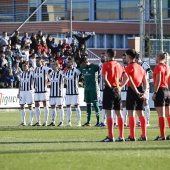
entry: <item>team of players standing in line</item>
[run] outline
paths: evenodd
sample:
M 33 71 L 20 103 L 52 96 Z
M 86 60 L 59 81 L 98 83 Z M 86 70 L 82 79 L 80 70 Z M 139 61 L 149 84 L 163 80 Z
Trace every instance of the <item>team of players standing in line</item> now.
M 101 59 L 101 66 L 89 63 L 88 59 L 84 57 L 81 60 L 82 67 L 78 69 L 74 67 L 74 60 L 71 58 L 68 59 L 67 68 L 64 70 L 60 70 L 59 63 L 55 61 L 52 64 L 52 70 L 42 65 L 42 59 L 38 57 L 36 63 L 37 67 L 33 71 L 29 71 L 29 66 L 26 61 L 23 65 L 23 71 L 20 77 L 20 85 L 18 97 L 20 98 L 21 112 L 22 123 L 20 125 L 25 127 L 26 123 L 25 117 L 26 115 L 25 108 L 25 104 L 27 104 L 30 111 L 30 121 L 29 126 L 41 126 L 40 116 L 41 115 L 40 102 L 43 102 L 44 112 L 44 122 L 42 126 L 55 126 L 56 115 L 56 106 L 58 106 L 60 114 L 60 122 L 57 126 L 63 126 L 64 118 L 64 112 L 63 108 L 64 100 L 64 84 L 66 84 L 66 95 L 65 100 L 67 115 L 67 122 L 66 126 L 71 126 L 71 119 L 72 111 L 71 106 L 74 106 L 76 110 L 77 122 L 77 126 L 81 126 L 81 114 L 78 87 L 79 74 L 83 74 L 84 78 L 85 87 L 84 91 L 85 101 L 87 105 L 87 122 L 83 126 L 91 126 L 91 118 L 92 106 L 92 102 L 96 113 L 97 122 L 95 126 L 105 126 L 107 119 L 108 136 L 101 142 L 111 142 L 115 140 L 113 130 L 114 121 L 112 112 L 113 108 L 117 116 L 119 132 L 119 136 L 116 140 L 117 142 L 126 141 L 135 141 L 135 130 L 136 122 L 134 114 L 134 110 L 136 109 L 139 118 L 138 125 L 140 124 L 142 132 L 141 137 L 137 140 L 142 141 L 147 141 L 146 130 L 146 126 L 149 126 L 149 119 L 150 111 L 148 103 L 149 97 L 149 75 L 152 71 L 147 63 L 141 61 L 135 50 L 128 49 L 122 57 L 124 67 L 115 61 L 116 51 L 111 49 L 107 49 L 106 54 L 102 54 Z M 155 140 L 161 140 L 170 139 L 170 136 L 165 137 L 165 118 L 164 120 L 165 114 L 164 108 L 165 102 L 165 96 L 163 93 L 159 95 L 162 97 L 161 106 L 158 101 L 155 105 L 159 118 L 159 125 L 161 134 Z M 98 89 L 98 73 L 100 69 L 100 97 L 99 101 L 102 103 L 102 123 L 99 122 L 99 116 Z M 128 112 L 130 133 L 128 138 L 124 139 L 124 125 L 127 125 L 126 117 Z M 51 123 L 48 125 L 48 120 L 49 112 L 47 104 L 48 99 L 51 106 Z M 159 78 L 160 83 L 164 80 L 167 88 L 168 78 L 169 72 L 167 71 L 165 75 L 166 79 L 165 81 L 163 77 Z M 32 106 L 33 102 L 35 102 L 36 123 L 33 125 L 33 120 L 34 112 Z M 154 96 L 159 90 L 159 85 L 153 96 L 155 103 L 158 98 Z M 166 106 L 166 115 L 170 126 L 169 114 Z M 166 105 L 169 106 L 169 96 L 166 95 Z M 158 56 L 162 56 L 161 64 L 165 59 L 164 53 Z M 146 119 L 142 112 L 143 104 L 145 109 Z M 47 92 L 47 86 L 50 85 L 50 96 Z M 122 102 L 123 114 L 121 112 L 121 104 Z M 158 75 L 162 74 L 159 68 Z M 160 87 L 165 88 L 161 83 Z M 33 98 L 33 88 L 35 93 Z

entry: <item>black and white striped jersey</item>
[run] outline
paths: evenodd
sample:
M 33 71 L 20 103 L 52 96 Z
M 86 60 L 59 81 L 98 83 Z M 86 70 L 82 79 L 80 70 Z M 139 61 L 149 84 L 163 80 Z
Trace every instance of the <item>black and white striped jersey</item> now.
M 153 72 L 152 71 L 148 63 L 147 63 L 143 61 L 140 65 L 141 65 L 144 70 L 146 71 L 146 76 L 148 80 L 149 78 L 149 74 Z
M 50 92 L 50 97 L 62 97 L 63 95 L 64 82 L 63 75 L 63 71 L 61 70 L 57 71 L 52 71 L 50 74 L 49 79 L 51 83 Z
M 99 85 L 100 91 L 103 91 L 105 86 L 104 87 L 104 83 L 102 75 L 102 64 L 103 66 L 102 62 L 99 66 L 100 67 L 99 76 Z
M 150 73 L 151 75 L 152 71 L 148 63 L 147 63 L 143 61 L 140 65 L 142 66 L 142 67 L 146 72 L 146 77 L 148 81 L 147 81 L 147 89 L 149 89 L 149 83 L 148 82 L 150 80 L 149 75 Z
M 129 88 L 125 85 L 121 90 L 121 92 L 126 92 L 128 89 Z M 121 65 L 125 68 L 127 66 L 125 65 Z M 122 80 L 121 79 L 121 81 L 122 81 Z
M 20 79 L 19 77 L 20 83 L 20 91 L 28 91 L 33 90 L 33 84 L 34 80 L 33 71 L 30 71 L 26 72 L 22 72 L 20 75 Z
M 79 94 L 78 88 L 78 84 L 79 76 L 81 73 L 79 70 L 74 67 L 70 70 L 66 70 L 64 74 L 64 77 L 66 81 L 66 95 L 75 95 Z
M 47 92 L 47 85 L 48 77 L 48 73 L 50 69 L 49 68 L 44 66 L 39 66 L 41 67 L 36 67 L 34 70 L 34 83 L 35 93 L 42 93 Z

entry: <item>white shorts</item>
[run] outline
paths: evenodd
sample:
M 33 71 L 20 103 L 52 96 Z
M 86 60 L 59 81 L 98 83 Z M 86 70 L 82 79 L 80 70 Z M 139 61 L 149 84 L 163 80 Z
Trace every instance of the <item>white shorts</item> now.
M 58 105 L 56 106 L 63 105 L 63 101 L 64 101 L 63 97 L 51 97 L 49 100 L 50 105 L 52 106 L 53 105 Z
M 71 106 L 75 105 L 80 104 L 79 95 L 66 95 L 66 99 L 65 104 L 68 105 L 73 105 Z
M 127 92 L 126 91 L 122 91 L 121 94 L 121 101 L 126 101 Z
M 22 105 L 27 104 L 28 105 L 32 105 L 34 100 L 33 96 L 33 92 L 31 91 L 20 91 L 20 99 L 19 104 Z
M 48 92 L 44 92 L 46 93 L 35 93 L 35 95 L 34 100 L 38 102 L 39 101 L 45 101 L 49 100 L 49 96 Z
M 102 104 L 103 100 L 103 91 L 100 91 L 99 103 Z

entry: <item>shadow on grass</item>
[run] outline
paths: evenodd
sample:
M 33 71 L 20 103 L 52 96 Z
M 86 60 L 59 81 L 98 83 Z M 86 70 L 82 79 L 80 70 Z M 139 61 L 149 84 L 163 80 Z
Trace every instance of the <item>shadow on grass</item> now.
M 119 147 L 115 146 L 111 148 L 76 148 L 72 149 L 74 148 L 60 149 L 49 149 L 45 150 L 41 149 L 33 150 L 23 150 L 7 151 L 0 151 L 0 155 L 5 154 L 22 154 L 39 153 L 56 153 L 61 152 L 65 153 L 70 152 L 97 152 L 112 151 L 110 152 L 117 151 L 136 151 L 138 150 L 143 151 L 160 150 L 166 150 L 170 148 L 164 147 L 138 147 L 134 148 L 128 147 Z
M 101 129 L 99 130 L 103 129 L 106 129 L 106 127 L 40 127 L 42 126 L 38 127 L 17 127 L 13 126 L 3 127 L 1 125 L 0 130 L 1 131 L 25 131 L 36 130 L 34 131 L 39 130 L 92 130 Z
M 24 142 L 0 142 L 0 145 L 9 144 L 51 144 L 64 143 L 62 144 L 67 143 L 91 143 L 96 142 L 94 143 L 99 142 L 101 141 L 89 141 L 85 140 L 73 141 L 75 140 L 70 141 L 66 140 L 68 141 L 59 141 L 55 140 L 57 141 L 34 141 L 26 142 L 28 141 Z

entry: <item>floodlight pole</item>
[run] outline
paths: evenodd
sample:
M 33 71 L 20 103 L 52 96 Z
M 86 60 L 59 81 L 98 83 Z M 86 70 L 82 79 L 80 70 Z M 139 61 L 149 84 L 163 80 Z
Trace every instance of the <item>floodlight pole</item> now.
M 140 10 L 140 55 L 141 61 L 145 56 L 144 46 L 145 42 L 144 40 L 145 34 L 145 0 L 140 0 L 140 5 L 139 3 L 138 7 Z
M 160 33 L 159 32 L 160 36 L 160 51 L 164 52 L 163 51 L 163 28 L 162 15 L 162 0 L 160 0 L 158 1 L 159 5 L 159 8 L 158 6 L 159 10 L 159 23 L 160 21 L 159 25 L 159 29 Z
M 72 39 L 72 0 L 70 0 L 70 36 Z

